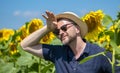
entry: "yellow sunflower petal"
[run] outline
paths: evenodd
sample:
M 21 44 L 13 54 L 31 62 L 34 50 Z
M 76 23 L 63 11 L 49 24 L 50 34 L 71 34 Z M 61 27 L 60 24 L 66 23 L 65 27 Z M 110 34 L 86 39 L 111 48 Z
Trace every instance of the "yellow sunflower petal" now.
M 4 40 L 8 40 L 10 37 L 10 36 L 14 35 L 14 30 L 13 29 L 9 29 L 3 28 L 5 29 L 1 29 L 0 32 L 0 41 Z
M 104 28 L 102 25 L 102 22 L 101 22 L 104 16 L 103 12 L 100 10 L 96 11 L 95 12 L 93 11 L 92 11 L 84 16 L 82 19 L 84 20 L 82 21 L 85 21 L 88 27 L 88 33 L 85 38 L 88 40 L 92 40 L 90 39 L 97 40 L 98 38 L 98 34 L 105 29 Z
M 43 37 L 40 41 L 40 43 L 46 44 L 50 44 L 51 42 L 55 37 L 55 35 L 51 32 L 49 33 Z
M 38 19 L 34 18 L 36 19 L 32 19 L 28 25 L 28 30 L 29 34 L 30 34 L 35 31 L 43 27 L 43 23 L 42 20 Z

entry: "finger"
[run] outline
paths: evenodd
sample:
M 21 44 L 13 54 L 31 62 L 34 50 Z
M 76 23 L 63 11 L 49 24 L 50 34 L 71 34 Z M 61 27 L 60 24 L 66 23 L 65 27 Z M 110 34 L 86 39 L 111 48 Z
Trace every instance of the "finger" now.
M 53 23 L 57 28 L 57 22 L 55 21 Z
M 49 16 L 52 17 L 55 15 L 51 12 L 49 12 Z
M 54 12 L 48 12 L 48 17 L 51 19 L 49 20 L 56 21 L 55 16 L 53 13 Z
M 51 15 L 50 15 L 53 21 L 54 19 L 55 21 L 55 16 L 52 12 Z
M 51 17 L 50 13 L 51 14 L 49 11 L 46 11 L 46 13 L 49 19 L 49 17 Z
M 47 21 L 48 17 L 44 15 L 42 15 Z
M 56 25 L 57 25 L 57 22 L 55 21 L 52 22 Z
M 46 13 L 49 19 L 50 18 L 51 20 L 55 20 L 55 16 L 52 12 L 48 11 L 46 11 Z

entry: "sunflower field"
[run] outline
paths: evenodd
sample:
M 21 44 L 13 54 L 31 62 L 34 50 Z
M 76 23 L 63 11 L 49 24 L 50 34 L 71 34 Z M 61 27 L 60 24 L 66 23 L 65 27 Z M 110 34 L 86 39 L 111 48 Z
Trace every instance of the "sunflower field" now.
M 42 20 L 38 18 L 35 18 L 29 21 L 30 22 L 25 22 L 25 24 L 18 29 L 17 30 L 11 29 L 6 28 L 0 29 L 0 73 L 55 73 L 55 69 L 54 64 L 41 58 L 39 58 L 31 54 L 24 51 L 23 50 L 20 45 L 20 42 L 26 37 L 38 29 L 42 28 L 44 25 L 43 21 Z M 108 59 L 110 63 L 112 66 L 112 73 L 116 73 L 114 71 L 114 66 L 120 66 L 120 13 L 119 11 L 116 17 L 118 18 L 114 20 L 110 17 L 110 16 L 104 13 L 103 12 L 102 10 L 99 10 L 95 11 L 91 11 L 79 19 L 81 19 L 87 23 L 89 30 L 88 28 L 88 33 L 85 37 L 86 40 L 92 43 L 97 44 L 102 47 L 106 49 L 106 51 L 110 51 L 111 52 L 113 56 L 112 55 L 112 60 L 109 60 L 109 57 Z M 54 45 L 58 44 L 62 44 L 59 39 L 57 39 L 55 35 L 51 32 L 50 33 L 44 36 L 40 41 L 40 43 L 48 44 L 52 44 Z M 115 64 L 115 61 L 119 62 L 117 63 L 119 64 Z M 99 55 L 100 54 L 97 54 L 92 57 Z

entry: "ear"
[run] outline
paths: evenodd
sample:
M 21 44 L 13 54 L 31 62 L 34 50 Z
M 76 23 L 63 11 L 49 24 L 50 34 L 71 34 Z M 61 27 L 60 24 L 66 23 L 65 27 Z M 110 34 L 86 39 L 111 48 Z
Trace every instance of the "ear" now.
M 80 34 L 80 28 L 77 24 L 75 27 L 77 28 L 75 29 L 78 34 Z

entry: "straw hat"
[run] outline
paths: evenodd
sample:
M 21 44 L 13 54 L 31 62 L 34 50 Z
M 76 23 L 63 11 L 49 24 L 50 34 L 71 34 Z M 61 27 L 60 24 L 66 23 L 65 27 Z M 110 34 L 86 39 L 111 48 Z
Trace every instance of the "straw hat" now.
M 88 29 L 87 24 L 80 19 L 79 16 L 72 12 L 66 12 L 56 15 L 57 20 L 58 19 L 61 18 L 65 18 L 69 19 L 73 21 L 80 26 L 81 37 L 84 38 L 84 37 L 88 31 Z

